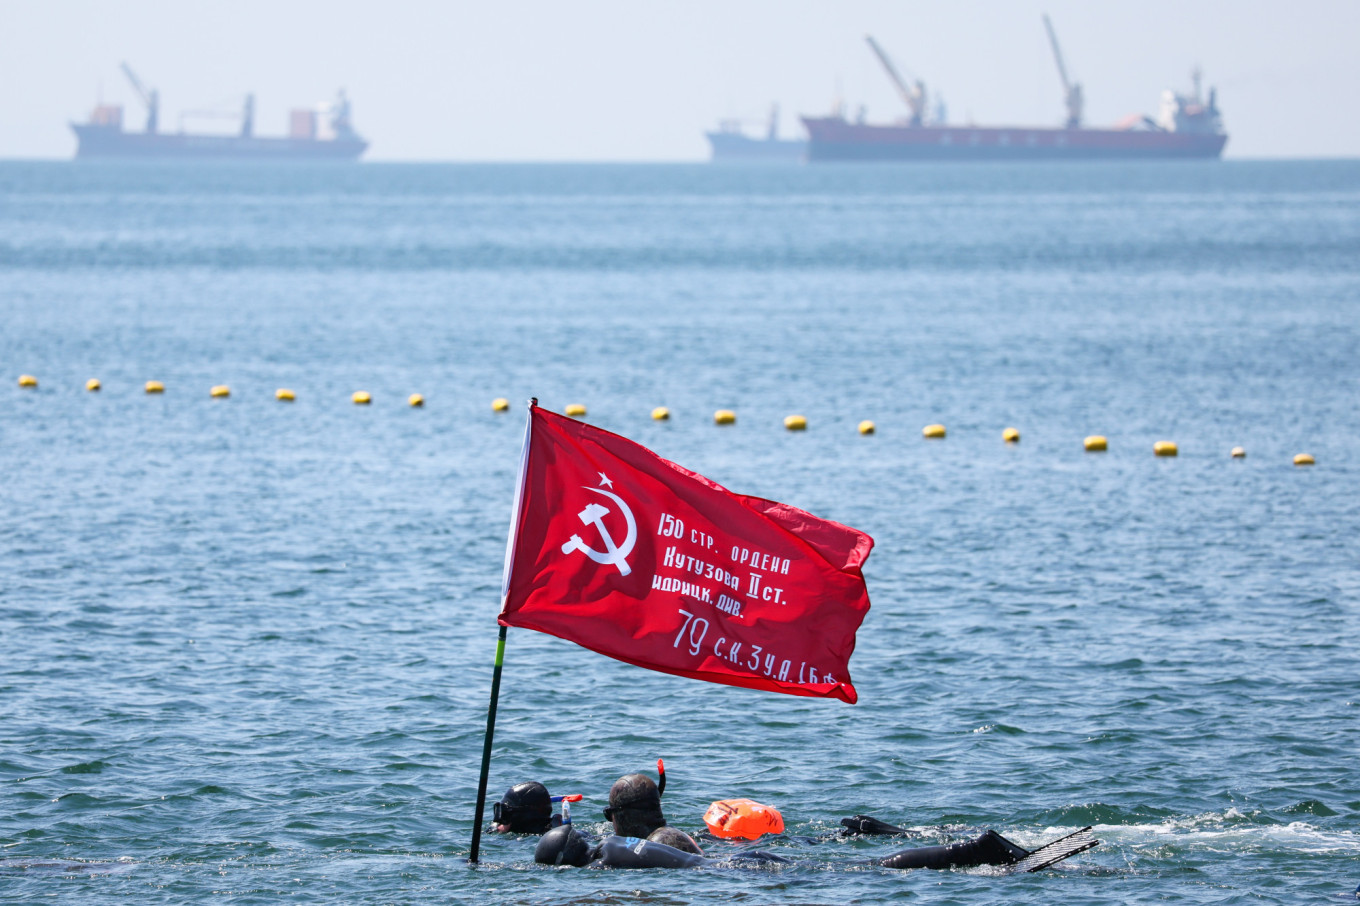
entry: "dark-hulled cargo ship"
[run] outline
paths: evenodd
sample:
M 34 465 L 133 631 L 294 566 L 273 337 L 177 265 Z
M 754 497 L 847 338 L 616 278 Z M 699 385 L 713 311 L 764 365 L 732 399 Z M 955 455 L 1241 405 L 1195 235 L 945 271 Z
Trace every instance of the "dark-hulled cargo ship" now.
M 972 161 L 991 160 L 1156 159 L 1219 158 L 1227 141 L 1213 88 L 1202 98 L 1198 70 L 1194 75 L 1194 90 L 1188 94 L 1165 90 L 1158 118 L 1133 114 L 1111 128 L 1087 128 L 1082 121 L 1084 99 L 1081 86 L 1069 80 L 1055 34 L 1046 16 L 1044 20 L 1064 88 L 1067 116 L 1063 127 L 947 125 L 940 109 L 931 123 L 926 121 L 926 90 L 922 80 L 906 81 L 872 37 L 866 39 L 910 111 L 910 118 L 882 126 L 845 118 L 843 111 L 827 117 L 802 117 L 809 136 L 807 155 L 809 161 Z
M 240 126 L 238 134 L 173 133 L 159 131 L 159 94 L 153 89 L 147 89 L 125 63 L 122 69 L 147 107 L 147 121 L 143 131 L 124 131 L 122 105 L 102 104 L 96 106 L 87 122 L 70 124 L 78 140 L 77 159 L 106 158 L 137 159 L 183 159 L 347 161 L 357 160 L 369 145 L 352 127 L 350 103 L 342 91 L 332 103 L 290 111 L 289 135 L 274 137 L 254 135 L 254 96 L 247 95 L 239 116 Z
M 778 125 L 779 110 L 776 104 L 771 111 L 764 136 L 754 137 L 745 133 L 741 120 L 722 120 L 718 130 L 704 133 L 711 146 L 711 160 L 716 163 L 797 163 L 806 159 L 807 142 L 802 139 L 780 139 Z

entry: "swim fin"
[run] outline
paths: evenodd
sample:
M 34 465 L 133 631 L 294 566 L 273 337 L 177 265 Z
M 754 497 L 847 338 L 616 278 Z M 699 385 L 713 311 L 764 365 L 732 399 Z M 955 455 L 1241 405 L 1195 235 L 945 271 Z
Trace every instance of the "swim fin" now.
M 1008 866 L 1008 873 L 1034 872 L 1047 868 L 1072 856 L 1093 848 L 1100 842 L 1091 833 L 1091 827 L 1087 826 L 1077 831 L 1053 841 L 1031 852 L 1012 865 Z
M 988 829 L 978 841 L 990 846 L 997 851 L 997 861 L 989 864 L 1015 864 L 1031 855 L 1030 851 L 1011 841 L 992 829 Z

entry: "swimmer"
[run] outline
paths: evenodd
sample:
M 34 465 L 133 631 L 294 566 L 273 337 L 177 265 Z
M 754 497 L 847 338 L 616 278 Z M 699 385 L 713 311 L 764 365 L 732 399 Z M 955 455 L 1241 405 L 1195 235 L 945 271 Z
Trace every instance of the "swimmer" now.
M 1098 844 L 1087 827 L 1030 851 L 990 829 L 973 840 L 949 845 L 916 847 L 905 849 L 877 861 L 882 867 L 901 869 L 931 868 L 936 869 L 988 866 L 1013 867 L 1013 871 L 1033 871 L 1049 866 Z M 857 815 L 841 820 L 841 835 L 897 836 L 908 835 L 910 831 L 869 816 Z
M 500 800 L 493 804 L 493 832 L 502 833 L 542 834 L 562 824 L 561 816 L 553 813 L 552 798 L 544 785 L 537 782 L 524 782 L 512 786 Z
M 609 806 L 603 810 L 604 818 L 612 823 L 615 834 L 628 837 L 646 838 L 652 832 L 667 824 L 661 807 L 661 790 L 650 778 L 635 772 L 619 778 L 611 787 L 609 794 Z
M 606 867 L 627 868 L 676 868 L 755 867 L 772 864 L 790 864 L 788 860 L 768 853 L 746 852 L 723 861 L 680 850 L 659 841 L 612 835 L 595 845 L 573 828 L 566 826 L 553 829 L 542 837 L 535 850 L 535 860 L 538 864 L 584 866 L 596 864 Z M 990 829 L 972 841 L 941 846 L 913 847 L 885 857 L 857 864 L 904 870 L 965 868 L 983 866 L 1005 867 L 1012 872 L 1038 871 L 1098 844 L 1086 827 L 1030 852 Z
M 656 829 L 648 835 L 647 840 L 663 844 L 684 852 L 703 857 L 704 853 L 696 841 L 688 834 L 677 828 L 668 825 Z
M 654 841 L 702 858 L 702 850 L 692 837 L 680 830 L 667 825 L 661 806 L 661 799 L 665 786 L 664 764 L 658 760 L 659 785 L 643 774 L 628 774 L 618 779 L 611 787 L 609 794 L 609 807 L 603 810 L 604 817 L 612 823 L 615 835 L 626 838 L 634 838 Z
M 726 860 L 708 858 L 698 853 L 685 851 L 659 841 L 614 835 L 609 836 L 595 844 L 573 827 L 563 826 L 552 830 L 542 837 L 535 849 L 535 863 L 555 866 L 566 865 L 578 867 L 596 866 L 614 868 L 704 868 L 730 866 L 749 867 L 766 863 L 788 863 L 785 859 L 767 853 L 753 852 L 743 853 Z M 684 833 L 674 829 L 668 829 L 677 834 Z
M 898 869 L 942 869 L 984 866 L 1011 866 L 1030 855 L 1029 851 L 1002 836 L 994 830 L 990 829 L 971 841 L 946 845 L 914 847 L 902 850 L 877 861 L 882 867 Z

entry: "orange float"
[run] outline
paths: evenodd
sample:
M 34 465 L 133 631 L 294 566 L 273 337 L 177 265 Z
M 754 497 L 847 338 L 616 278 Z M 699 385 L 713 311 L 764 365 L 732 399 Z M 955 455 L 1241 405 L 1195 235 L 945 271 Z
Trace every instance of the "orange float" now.
M 741 838 L 754 840 L 764 834 L 776 834 L 784 832 L 784 824 L 781 813 L 774 807 L 743 798 L 714 801 L 705 813 L 703 819 L 709 830 L 715 836 L 726 838 Z

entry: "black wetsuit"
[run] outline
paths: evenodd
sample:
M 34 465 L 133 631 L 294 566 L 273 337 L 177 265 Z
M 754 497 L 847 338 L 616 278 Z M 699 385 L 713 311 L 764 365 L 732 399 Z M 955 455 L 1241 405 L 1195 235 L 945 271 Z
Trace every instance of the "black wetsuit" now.
M 720 860 L 685 852 L 658 842 L 631 837 L 612 835 L 603 839 L 592 853 L 594 863 L 613 868 L 703 868 L 725 866 L 749 866 L 774 863 L 789 863 L 786 859 L 768 853 L 749 852 Z
M 592 852 L 592 860 L 609 867 L 624 868 L 703 868 L 725 866 L 749 867 L 772 864 L 790 864 L 790 860 L 766 852 L 748 851 L 727 859 L 715 859 L 684 852 L 654 841 L 613 835 L 603 839 Z M 886 857 L 862 863 L 896 869 L 944 869 L 983 866 L 1006 866 L 1015 864 L 1030 853 L 991 829 L 973 840 L 947 845 L 915 847 L 903 850 Z
M 947 869 L 953 867 L 970 867 L 986 865 L 1003 866 L 1015 864 L 1028 855 L 1029 851 L 1008 840 L 992 829 L 973 840 L 949 845 L 914 847 L 893 854 L 875 862 L 884 867 L 898 869 Z
M 543 837 L 535 851 L 535 861 L 542 864 L 631 868 L 665 868 L 756 867 L 775 864 L 794 864 L 789 860 L 766 852 L 746 851 L 719 860 L 680 850 L 660 842 L 630 836 L 610 835 L 597 843 L 569 826 L 555 829 Z M 882 858 L 864 861 L 856 864 L 904 870 L 965 868 L 980 866 L 1014 867 L 1018 871 L 1040 870 L 1098 844 L 1088 827 L 1054 841 L 1032 852 L 990 830 L 969 841 L 946 845 L 912 847 Z M 867 833 L 883 834 L 890 826 L 868 818 L 877 827 Z M 853 821 L 862 822 L 861 816 L 857 816 Z

